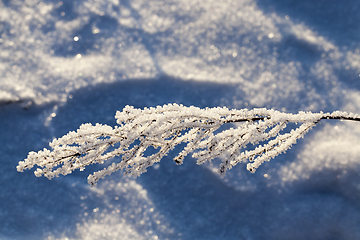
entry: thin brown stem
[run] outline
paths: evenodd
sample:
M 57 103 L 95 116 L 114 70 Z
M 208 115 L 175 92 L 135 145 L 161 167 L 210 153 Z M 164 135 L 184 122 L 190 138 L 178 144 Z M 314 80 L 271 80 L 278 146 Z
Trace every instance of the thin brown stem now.
M 360 118 L 352 117 L 343 117 L 339 116 L 337 117 L 333 116 L 329 116 L 331 117 L 323 117 L 319 120 L 324 119 L 328 119 L 343 120 L 358 121 L 360 121 Z
M 263 116 L 265 117 L 256 117 L 248 119 L 241 119 L 229 120 L 224 123 L 227 123 L 244 122 L 254 121 L 258 121 L 266 119 L 270 119 L 272 117 L 268 116 Z M 319 121 L 325 119 L 343 120 L 358 121 L 360 121 L 360 118 L 354 117 L 350 117 L 332 116 L 324 116 L 319 119 Z

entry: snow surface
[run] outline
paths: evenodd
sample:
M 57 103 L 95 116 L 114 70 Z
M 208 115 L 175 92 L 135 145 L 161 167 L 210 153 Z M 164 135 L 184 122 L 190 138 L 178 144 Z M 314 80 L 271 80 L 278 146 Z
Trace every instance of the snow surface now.
M 142 0 L 75 1 L 1 0 L 0 5 L 0 105 L 1 118 L 0 153 L 2 165 L 0 172 L 0 239 L 271 239 L 360 239 L 360 124 L 355 122 L 324 120 L 286 153 L 263 165 L 253 174 L 247 172 L 243 163 L 227 172 L 226 178 L 220 178 L 213 170 L 219 163 L 197 166 L 192 158 L 186 158 L 183 165 L 177 166 L 171 159 L 176 153 L 171 154 L 138 178 L 125 177 L 119 172 L 98 183 L 97 187 L 91 189 L 86 180 L 87 175 L 101 168 L 93 165 L 84 171 L 51 180 L 35 177 L 32 171 L 16 172 L 17 162 L 26 158 L 28 152 L 43 149 L 55 137 L 59 137 L 87 122 L 115 125 L 115 112 L 127 105 L 142 108 L 176 102 L 188 106 L 242 108 L 264 107 L 293 113 L 310 110 L 314 112 L 339 110 L 360 113 L 360 1 L 298 0 L 279 1 L 273 0 L 180 0 L 176 1 Z

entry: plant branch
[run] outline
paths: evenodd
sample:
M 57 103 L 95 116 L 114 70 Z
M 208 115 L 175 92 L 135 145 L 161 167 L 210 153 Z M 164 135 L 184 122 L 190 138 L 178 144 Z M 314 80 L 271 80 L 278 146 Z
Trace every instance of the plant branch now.
M 100 164 L 116 156 L 121 156 L 120 162 L 115 162 L 101 170 L 89 175 L 88 180 L 89 184 L 95 185 L 98 180 L 118 170 L 122 170 L 127 174 L 138 176 L 146 171 L 148 167 L 159 161 L 177 146 L 183 143 L 183 148 L 173 160 L 178 164 L 182 164 L 184 157 L 191 153 L 193 158 L 197 159 L 198 165 L 219 157 L 222 161 L 219 168 L 219 174 L 224 174 L 238 163 L 247 161 L 247 169 L 253 173 L 263 163 L 286 151 L 320 121 L 326 119 L 360 121 L 360 115 L 344 112 L 322 113 L 300 112 L 296 114 L 285 113 L 270 109 L 247 109 L 207 108 L 187 107 L 175 104 L 170 104 L 154 108 L 136 109 L 127 105 L 123 110 L 116 113 L 118 126 L 114 127 L 98 124 L 94 125 L 84 124 L 75 132 L 70 132 L 59 139 L 55 139 L 49 144 L 52 150 L 44 149 L 37 152 L 30 152 L 25 160 L 18 163 L 17 170 L 21 172 L 25 169 L 29 169 L 37 165 L 35 175 L 51 178 L 69 174 L 76 169 L 83 170 L 87 165 Z M 216 130 L 225 123 L 240 123 L 229 129 L 218 132 Z M 297 123 L 301 125 L 289 132 L 285 132 L 287 123 Z M 249 144 L 257 146 L 252 150 L 245 150 Z M 150 147 L 155 150 L 145 151 Z

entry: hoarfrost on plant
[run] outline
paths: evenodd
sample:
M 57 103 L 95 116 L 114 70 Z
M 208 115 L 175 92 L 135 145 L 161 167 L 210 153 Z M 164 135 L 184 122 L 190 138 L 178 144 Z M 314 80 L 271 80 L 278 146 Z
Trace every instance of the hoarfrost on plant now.
M 261 108 L 249 110 L 245 109 L 239 110 L 222 107 L 201 109 L 193 106 L 188 107 L 176 104 L 167 105 L 141 109 L 137 109 L 131 106 L 126 106 L 122 112 L 118 111 L 115 116 L 118 126 L 113 127 L 100 124 L 93 125 L 88 123 L 82 124 L 76 132 L 72 131 L 60 138 L 54 140 L 50 143 L 51 151 L 45 148 L 37 152 L 30 152 L 25 160 L 18 163 L 17 170 L 21 172 L 25 169 L 29 169 L 37 165 L 35 175 L 51 178 L 69 174 L 76 169 L 84 170 L 87 165 L 98 163 L 102 164 L 107 160 L 117 156 L 121 156 L 120 162 L 114 162 L 109 166 L 88 176 L 89 184 L 94 185 L 100 179 L 118 170 L 124 170 L 126 174 L 138 176 L 145 172 L 147 168 L 158 162 L 180 143 L 185 143 L 184 147 L 173 160 L 178 164 L 182 164 L 184 159 L 188 154 L 192 153 L 192 157 L 197 159 L 198 165 L 216 158 L 222 159 L 219 169 L 219 174 L 225 174 L 227 170 L 244 161 L 248 160 L 247 169 L 253 173 L 263 163 L 286 151 L 300 138 L 322 119 L 337 119 L 360 120 L 358 115 L 344 112 L 322 113 L 300 112 L 296 114 L 285 113 L 270 109 Z M 216 132 L 219 127 L 227 123 L 236 123 L 234 128 Z M 288 123 L 296 123 L 301 125 L 289 132 L 283 132 Z M 256 145 L 255 149 L 249 150 L 244 149 L 250 144 Z M 151 147 L 155 151 L 145 152 Z

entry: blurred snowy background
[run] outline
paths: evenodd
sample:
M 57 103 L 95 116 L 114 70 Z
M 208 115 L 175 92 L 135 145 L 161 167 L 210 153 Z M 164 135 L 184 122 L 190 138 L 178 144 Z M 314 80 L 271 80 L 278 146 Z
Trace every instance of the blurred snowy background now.
M 102 181 L 93 189 L 87 184 L 86 176 L 100 167 L 92 166 L 83 171 L 51 180 L 35 177 L 32 171 L 16 172 L 17 161 L 25 159 L 29 151 L 37 151 L 48 146 L 48 142 L 87 122 L 115 125 L 114 113 L 129 104 L 141 108 L 176 102 L 188 106 L 242 108 L 266 107 L 292 113 L 300 111 L 350 111 L 360 114 L 360 2 L 355 0 L 342 1 L 334 0 L 220 0 L 62 0 L 0 0 L 0 142 L 0 240 L 74 239 L 277 239 L 360 239 L 360 124 L 355 122 L 323 121 L 285 154 L 265 164 L 254 174 L 247 172 L 245 164 L 240 164 L 221 179 L 214 171 L 217 163 L 199 166 L 189 157 L 182 166 L 176 166 L 171 155 L 139 178 L 128 178 L 119 172 Z

